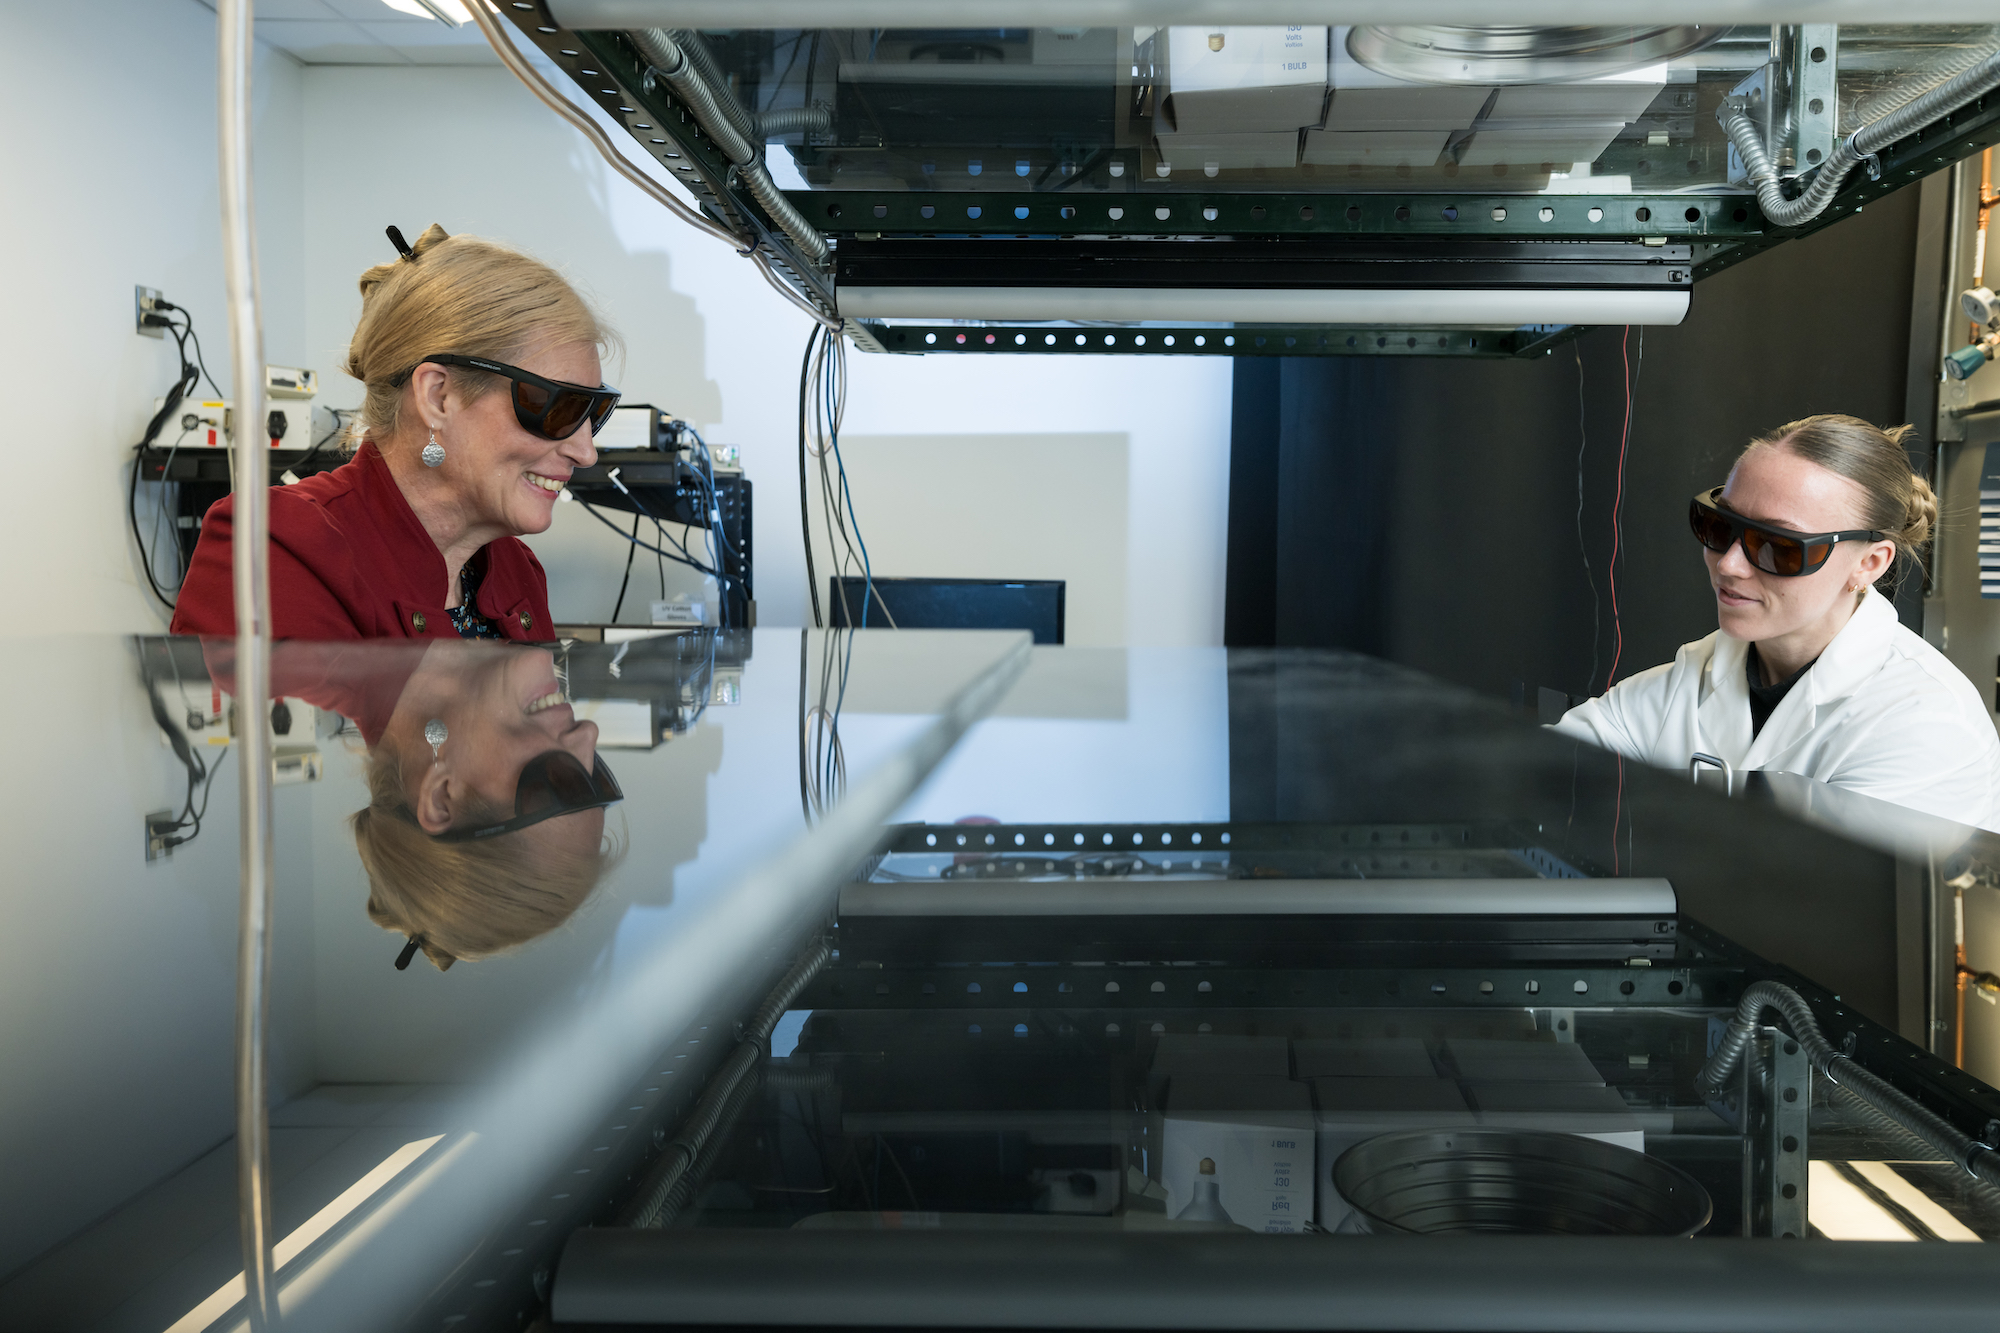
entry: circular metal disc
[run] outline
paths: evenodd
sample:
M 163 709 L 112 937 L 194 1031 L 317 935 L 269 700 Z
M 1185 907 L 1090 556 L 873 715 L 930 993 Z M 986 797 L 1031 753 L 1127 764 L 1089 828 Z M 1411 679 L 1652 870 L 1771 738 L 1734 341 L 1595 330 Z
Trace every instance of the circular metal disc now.
M 1358 63 L 1378 73 L 1415 83 L 1471 85 L 1518 84 L 1580 81 L 1639 68 L 1691 52 L 1718 40 L 1728 29 L 1720 25 L 1607 26 L 1554 27 L 1510 25 L 1397 25 L 1353 27 L 1347 41 L 1348 52 Z

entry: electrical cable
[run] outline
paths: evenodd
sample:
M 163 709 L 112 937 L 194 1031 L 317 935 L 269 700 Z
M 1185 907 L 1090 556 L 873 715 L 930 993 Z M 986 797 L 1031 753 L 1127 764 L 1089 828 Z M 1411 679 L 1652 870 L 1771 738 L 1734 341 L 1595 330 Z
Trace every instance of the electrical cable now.
M 639 549 L 662 555 L 667 559 L 694 568 L 699 572 L 713 576 L 715 572 L 691 560 L 628 535 L 588 501 L 578 500 L 584 509 L 599 521 L 607 526 L 623 540 L 630 542 Z
M 159 692 L 159 686 L 148 661 L 147 640 L 140 640 L 139 665 L 152 716 L 187 774 L 187 791 L 181 812 L 172 824 L 150 827 L 153 835 L 174 835 L 161 837 L 161 849 L 165 851 L 192 842 L 200 833 L 215 779 L 229 750 L 226 744 L 211 765 L 203 761 L 184 732 L 172 719 Z M 178 667 L 173 661 L 171 644 L 166 644 L 165 651 L 178 679 Z M 200 805 L 195 804 L 197 788 L 200 792 Z M 180 836 L 181 829 L 190 830 Z
M 819 600 L 813 554 L 808 501 L 806 436 L 808 419 L 807 406 L 808 376 L 816 344 L 823 330 L 816 324 L 810 331 L 801 365 L 799 397 L 798 461 L 800 496 L 800 517 L 807 577 L 814 627 L 823 628 L 825 623 Z
M 638 548 L 638 532 L 643 517 L 635 512 L 632 533 L 629 539 L 632 544 L 628 548 L 628 557 L 611 621 L 616 624 L 622 610 L 622 604 L 629 584 L 630 576 Z
M 328 411 L 334 422 L 334 427 L 317 441 L 311 444 L 302 457 L 293 464 L 291 470 L 298 476 L 298 469 L 302 468 L 312 461 L 324 446 L 345 430 L 344 418 L 357 409 L 345 409 L 329 408 Z
M 151 547 L 141 532 L 136 515 L 137 485 L 143 468 L 145 451 L 154 444 L 164 426 L 206 372 L 200 365 L 198 341 L 196 345 L 196 359 L 191 363 L 187 354 L 188 340 L 193 337 L 191 319 L 182 311 L 186 323 L 176 325 L 162 316 L 156 325 L 173 334 L 181 364 L 179 377 L 163 396 L 162 405 L 149 420 L 141 439 L 135 446 L 127 499 L 128 521 L 146 582 L 154 595 L 170 612 L 176 608 L 176 595 L 170 595 L 162 586 L 153 568 Z M 164 467 L 160 478 L 163 484 L 168 480 Z M 160 500 L 163 508 L 167 502 L 164 492 Z
M 1598 650 L 1601 637 L 1601 607 L 1589 557 L 1584 525 L 1585 501 L 1585 460 L 1587 445 L 1587 415 L 1584 372 L 1579 339 L 1571 342 L 1576 363 L 1579 412 L 1579 446 L 1577 454 L 1577 502 L 1575 520 L 1580 553 L 1590 595 L 1593 617 L 1590 670 L 1585 683 L 1585 695 L 1593 694 L 1598 660 Z
M 1608 578 L 1614 625 L 1614 654 L 1606 682 L 1606 692 L 1615 684 L 1617 670 L 1622 654 L 1622 623 L 1617 592 L 1617 571 L 1621 548 L 1622 522 L 1622 504 L 1626 461 L 1631 429 L 1635 383 L 1628 347 L 1632 327 L 1627 325 L 1621 338 L 1621 358 L 1623 366 L 1625 393 L 1625 411 L 1618 458 L 1615 489 L 1611 517 L 1613 543 L 1608 569 Z

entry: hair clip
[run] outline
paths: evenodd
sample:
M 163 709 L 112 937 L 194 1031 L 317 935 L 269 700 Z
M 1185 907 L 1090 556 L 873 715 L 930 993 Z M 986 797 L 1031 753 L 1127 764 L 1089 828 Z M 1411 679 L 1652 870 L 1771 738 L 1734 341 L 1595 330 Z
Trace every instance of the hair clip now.
M 421 946 L 423 941 L 423 936 L 418 934 L 409 937 L 396 959 L 395 966 L 398 971 L 406 970 L 414 956 Z
M 386 228 L 386 236 L 399 253 L 400 259 L 413 262 L 416 258 L 415 252 L 406 240 L 397 226 L 391 225 Z

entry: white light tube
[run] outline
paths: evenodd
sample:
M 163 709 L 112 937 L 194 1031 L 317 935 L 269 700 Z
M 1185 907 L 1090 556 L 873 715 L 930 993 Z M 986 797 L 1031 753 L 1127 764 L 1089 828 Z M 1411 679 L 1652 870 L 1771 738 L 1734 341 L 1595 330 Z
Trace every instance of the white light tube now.
M 273 1256 L 273 1268 L 280 1268 L 315 1243 L 444 1137 L 440 1135 L 410 1142 L 399 1148 L 276 1245 Z M 221 1286 L 167 1329 L 165 1333 L 201 1333 L 245 1299 L 246 1277 L 241 1272 Z
M 1391 289 L 1263 290 L 1251 289 L 1024 287 L 878 287 L 842 285 L 835 295 L 843 318 L 1018 321 L 1213 322 L 1491 328 L 1513 328 L 1530 325 L 1678 325 L 1690 306 L 1688 290 L 1438 289 Z
M 1830 1162 L 1815 1160 L 1808 1163 L 1808 1217 L 1811 1225 L 1830 1240 L 1913 1241 L 1917 1238 L 1894 1217 L 1834 1169 Z

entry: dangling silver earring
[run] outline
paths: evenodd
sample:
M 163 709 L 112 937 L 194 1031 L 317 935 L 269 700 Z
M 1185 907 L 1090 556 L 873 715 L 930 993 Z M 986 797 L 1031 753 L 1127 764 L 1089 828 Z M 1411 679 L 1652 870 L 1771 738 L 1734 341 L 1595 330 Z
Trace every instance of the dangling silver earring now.
M 448 740 L 448 728 L 442 719 L 432 718 L 425 725 L 423 734 L 425 740 L 432 748 L 434 761 L 439 758 L 442 744 Z
M 421 460 L 427 467 L 436 468 L 442 465 L 445 460 L 445 450 L 437 441 L 436 433 L 434 429 L 429 432 L 429 441 L 421 452 Z

